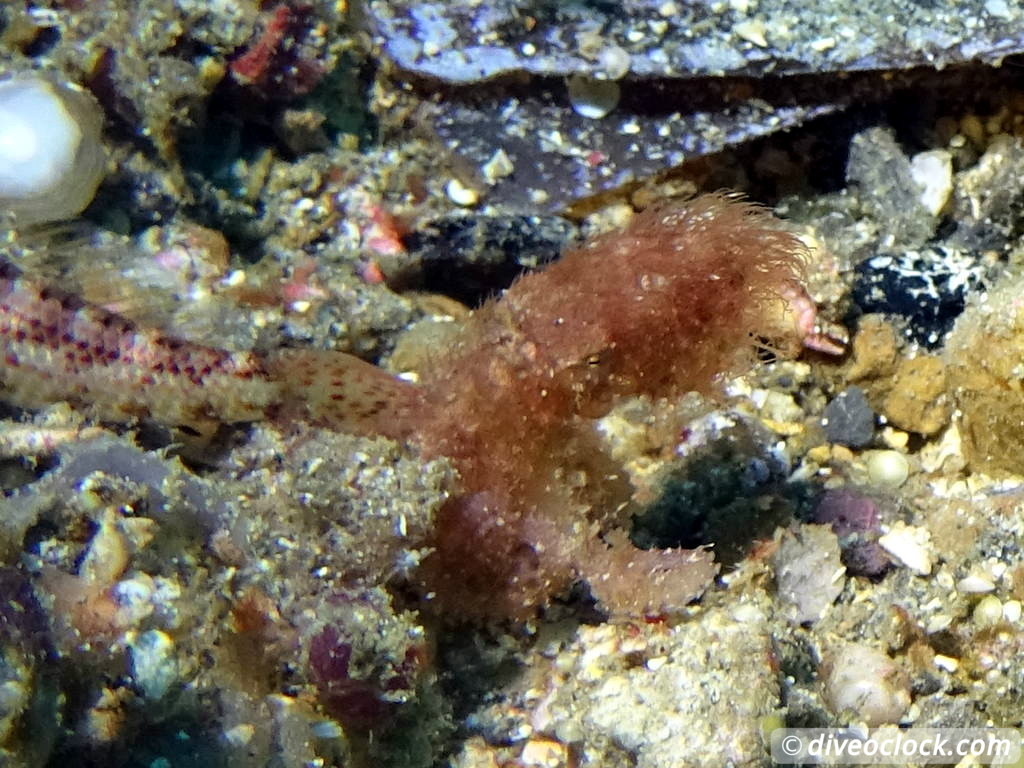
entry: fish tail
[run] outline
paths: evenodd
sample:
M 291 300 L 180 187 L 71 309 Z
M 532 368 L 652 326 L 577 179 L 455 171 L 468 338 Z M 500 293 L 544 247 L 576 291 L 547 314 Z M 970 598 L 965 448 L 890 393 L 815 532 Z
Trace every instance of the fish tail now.
M 379 435 L 401 440 L 409 436 L 413 417 L 419 408 L 419 388 L 377 367 L 351 355 L 335 351 L 303 349 L 282 349 L 269 354 L 263 361 L 268 374 L 280 384 L 284 398 L 283 409 L 286 414 L 331 429 L 365 435 Z

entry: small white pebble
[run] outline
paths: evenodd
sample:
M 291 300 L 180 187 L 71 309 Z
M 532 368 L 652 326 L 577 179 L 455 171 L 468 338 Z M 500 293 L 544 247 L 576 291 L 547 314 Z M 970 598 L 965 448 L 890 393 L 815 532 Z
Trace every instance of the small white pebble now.
M 1003 604 L 1003 616 L 1006 621 L 1010 623 L 1016 623 L 1020 621 L 1022 614 L 1022 605 L 1020 601 L 1016 600 L 1009 600 Z
M 905 482 L 909 475 L 910 466 L 905 456 L 897 451 L 891 450 L 870 451 L 867 458 L 867 469 L 870 480 L 874 484 L 891 488 L 897 488 Z
M 527 739 L 532 735 L 534 730 L 532 725 L 528 723 L 521 723 L 512 729 L 509 736 L 515 741 L 519 741 Z
M 487 181 L 492 184 L 496 183 L 498 179 L 506 177 L 510 175 L 514 172 L 514 166 L 511 160 L 503 148 L 498 148 L 492 156 L 481 168 L 482 173 Z
M 222 280 L 221 284 L 226 287 L 237 287 L 244 284 L 246 282 L 247 276 L 245 270 L 240 269 L 236 269 L 227 274 Z
M 645 663 L 646 668 L 650 671 L 656 671 L 665 665 L 668 660 L 666 656 L 659 656 L 648 659 Z
M 465 207 L 470 207 L 476 205 L 479 200 L 479 194 L 473 189 L 463 184 L 459 179 L 453 178 L 446 184 L 446 193 L 451 201 L 458 205 Z
M 741 38 L 759 47 L 767 47 L 768 43 L 766 36 L 766 27 L 762 19 L 750 19 L 738 23 L 733 26 L 733 31 Z
M 939 654 L 936 654 L 933 659 L 935 666 L 946 671 L 951 673 L 956 672 L 959 667 L 959 660 L 955 658 Z
M 984 6 L 985 11 L 991 16 L 1008 20 L 1012 18 L 1012 13 L 1006 0 L 987 0 Z
M 130 643 L 129 648 L 131 653 L 132 671 L 135 682 L 142 690 L 144 696 L 148 699 L 157 700 L 163 697 L 178 678 L 179 670 L 177 661 L 174 655 L 175 644 L 167 634 L 158 630 L 149 630 Z
M 619 46 L 614 45 L 602 50 L 598 57 L 598 63 L 608 78 L 612 80 L 618 80 L 625 76 L 629 72 L 631 64 L 631 56 L 626 50 Z
M 540 768 L 557 768 L 568 763 L 567 748 L 562 744 L 552 740 L 541 738 L 532 738 L 524 746 L 520 755 L 520 762 L 527 766 L 536 766 Z
M 940 597 L 936 595 L 920 606 L 921 612 L 929 612 L 927 613 L 938 611 L 943 607 L 943 601 Z
M 911 160 L 911 176 L 921 190 L 919 199 L 923 206 L 934 216 L 940 213 L 948 201 L 953 189 L 952 154 L 945 150 L 932 150 L 915 154 Z
M 1002 604 L 998 597 L 992 595 L 988 595 L 978 602 L 973 611 L 972 618 L 975 625 L 980 629 L 995 626 L 1001 622 L 1003 617 L 1003 609 Z
M 113 586 L 111 594 L 118 606 L 117 618 L 124 626 L 133 626 L 152 614 L 155 600 L 153 579 L 145 574 L 141 574 L 136 577 L 122 580 Z
M 927 575 L 931 573 L 933 564 L 930 535 L 926 529 L 919 527 L 909 526 L 899 521 L 890 531 L 879 538 L 879 545 L 906 567 L 920 575 Z
M 957 584 L 957 591 L 969 594 L 982 594 L 991 592 L 995 590 L 995 584 L 989 579 L 983 576 L 972 574 L 960 580 Z
M 909 441 L 909 434 L 901 430 L 897 430 L 890 426 L 885 426 L 880 433 L 881 438 L 885 445 L 892 449 L 901 451 L 906 449 Z

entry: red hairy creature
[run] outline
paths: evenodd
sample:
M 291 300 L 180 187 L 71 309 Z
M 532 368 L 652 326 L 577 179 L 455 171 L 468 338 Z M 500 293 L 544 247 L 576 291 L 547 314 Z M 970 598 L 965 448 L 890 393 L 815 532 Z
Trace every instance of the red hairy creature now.
M 594 443 L 593 419 L 605 415 L 617 400 L 627 396 L 673 397 L 689 391 L 710 392 L 722 376 L 744 371 L 755 359 L 756 337 L 777 336 L 780 312 L 802 275 L 805 247 L 764 209 L 723 195 L 710 195 L 682 205 L 653 207 L 635 216 L 626 229 L 597 238 L 542 271 L 522 278 L 500 298 L 475 311 L 452 349 L 421 375 L 422 406 L 416 409 L 412 429 L 425 456 L 450 456 L 461 474 L 462 492 L 441 510 L 434 555 L 427 563 L 427 582 L 448 608 L 470 614 L 524 617 L 580 577 L 608 611 L 638 615 L 673 611 L 701 593 L 715 573 L 710 552 L 637 550 L 616 526 L 615 509 L 629 497 L 624 479 Z

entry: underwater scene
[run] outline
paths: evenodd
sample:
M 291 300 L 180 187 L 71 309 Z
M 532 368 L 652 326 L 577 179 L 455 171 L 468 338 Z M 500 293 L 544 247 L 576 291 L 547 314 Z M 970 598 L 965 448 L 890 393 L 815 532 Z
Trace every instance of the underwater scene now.
M 787 765 L 1023 765 L 1024 689 L 1024 5 L 1008 0 L 3 0 L 0 4 L 0 768 L 766 768 Z

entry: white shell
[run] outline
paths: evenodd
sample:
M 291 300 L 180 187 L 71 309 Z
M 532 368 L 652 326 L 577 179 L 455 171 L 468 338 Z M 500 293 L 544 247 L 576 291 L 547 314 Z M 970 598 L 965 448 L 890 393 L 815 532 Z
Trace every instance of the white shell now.
M 106 169 L 106 158 L 101 139 L 103 113 L 94 98 L 76 86 L 58 82 L 44 75 L 31 73 L 17 75 L 0 81 L 0 210 L 13 212 L 17 226 L 71 218 L 81 212 L 92 200 Z
M 620 88 L 617 82 L 609 80 L 601 80 L 579 75 L 573 75 L 566 79 L 569 100 L 574 111 L 584 117 L 591 119 L 600 119 L 613 111 L 618 104 L 620 97 Z

